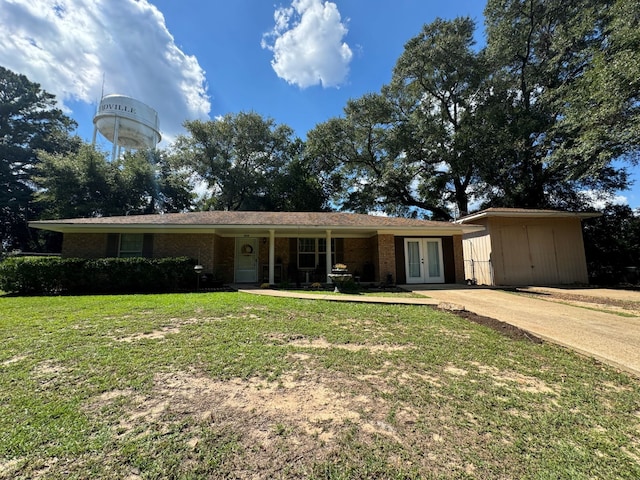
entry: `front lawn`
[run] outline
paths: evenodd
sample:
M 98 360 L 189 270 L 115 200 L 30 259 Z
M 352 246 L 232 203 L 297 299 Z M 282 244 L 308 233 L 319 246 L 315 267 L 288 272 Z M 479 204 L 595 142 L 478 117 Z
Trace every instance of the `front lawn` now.
M 640 479 L 640 382 L 635 378 L 556 346 L 507 339 L 494 331 L 449 314 L 422 306 L 356 304 L 268 297 L 237 293 L 203 294 L 0 298 L 0 479 L 293 478 L 330 479 L 409 478 Z

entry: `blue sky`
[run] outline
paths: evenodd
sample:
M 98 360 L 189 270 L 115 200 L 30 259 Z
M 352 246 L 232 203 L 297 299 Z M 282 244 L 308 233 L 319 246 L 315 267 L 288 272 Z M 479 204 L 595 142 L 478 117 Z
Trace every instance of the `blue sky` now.
M 318 123 L 340 115 L 348 99 L 379 90 L 390 78 L 393 67 L 406 42 L 437 17 L 471 16 L 478 24 L 477 42 L 481 46 L 484 2 L 479 0 L 449 0 L 445 2 L 429 0 L 286 0 L 271 2 L 259 0 L 83 0 L 1 0 L 0 6 L 0 65 L 25 75 L 56 96 L 68 114 L 79 123 L 77 134 L 89 142 L 93 132 L 92 118 L 102 92 L 129 95 L 158 110 L 164 147 L 183 131 L 182 122 L 192 119 L 212 119 L 223 114 L 253 111 L 292 127 L 301 138 Z M 620 193 L 633 207 L 640 206 L 640 188 Z M 101 145 L 110 151 L 108 143 L 102 138 Z

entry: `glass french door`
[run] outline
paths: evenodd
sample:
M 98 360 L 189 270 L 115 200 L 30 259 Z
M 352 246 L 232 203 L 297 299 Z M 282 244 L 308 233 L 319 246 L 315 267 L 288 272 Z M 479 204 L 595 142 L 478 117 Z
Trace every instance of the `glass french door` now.
M 405 238 L 405 261 L 406 283 L 444 283 L 444 275 L 442 245 L 441 239 L 427 238 Z

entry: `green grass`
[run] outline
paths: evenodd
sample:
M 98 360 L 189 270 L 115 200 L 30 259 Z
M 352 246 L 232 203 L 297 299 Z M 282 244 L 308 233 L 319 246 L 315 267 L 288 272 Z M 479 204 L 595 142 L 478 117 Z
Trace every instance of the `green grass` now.
M 310 478 L 315 479 L 416 478 L 621 479 L 640 478 L 640 386 L 637 379 L 561 348 L 509 340 L 493 331 L 431 308 L 417 306 L 354 304 L 267 297 L 235 293 L 209 294 L 0 298 L 0 479 L 61 478 Z

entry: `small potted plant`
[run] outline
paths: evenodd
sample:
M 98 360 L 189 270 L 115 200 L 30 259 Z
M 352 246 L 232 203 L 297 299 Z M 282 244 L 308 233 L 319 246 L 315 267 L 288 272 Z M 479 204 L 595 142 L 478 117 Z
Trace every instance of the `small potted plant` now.
M 342 263 L 336 263 L 332 268 L 332 273 L 344 273 L 348 271 L 347 267 L 348 266 Z
M 338 263 L 332 266 L 332 273 L 327 276 L 335 286 L 334 292 L 341 292 L 345 283 L 352 281 L 352 275 L 348 272 L 346 264 Z

